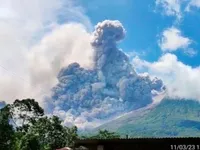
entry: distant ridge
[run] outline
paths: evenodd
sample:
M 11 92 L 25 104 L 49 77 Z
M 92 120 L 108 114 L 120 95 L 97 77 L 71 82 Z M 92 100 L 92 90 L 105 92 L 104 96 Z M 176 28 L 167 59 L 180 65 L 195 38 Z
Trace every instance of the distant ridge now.
M 200 106 L 199 102 L 191 100 L 178 100 L 164 99 L 161 103 L 157 105 L 153 104 L 146 107 L 142 109 L 139 109 L 123 116 L 112 121 L 97 127 L 94 131 L 102 130 L 106 129 L 110 131 L 119 132 L 122 136 L 129 135 L 130 137 L 145 138 L 149 137 L 152 138 L 157 138 L 186 137 L 200 137 Z

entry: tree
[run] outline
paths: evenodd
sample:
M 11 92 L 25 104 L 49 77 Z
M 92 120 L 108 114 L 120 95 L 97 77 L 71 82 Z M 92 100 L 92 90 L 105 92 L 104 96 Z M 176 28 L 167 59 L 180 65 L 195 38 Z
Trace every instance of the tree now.
M 75 127 L 70 128 L 62 126 L 62 121 L 56 116 L 54 116 L 49 118 L 47 117 L 43 117 L 38 119 L 29 129 L 25 136 L 27 140 L 24 142 L 21 143 L 27 143 L 26 145 L 30 145 L 30 143 L 37 143 L 38 140 L 39 142 L 39 148 L 43 150 L 54 150 L 57 148 L 59 148 L 67 146 L 73 146 L 74 143 L 78 135 L 77 134 L 77 128 Z M 23 147 L 22 148 L 23 144 L 19 147 L 22 149 Z M 24 150 L 28 150 L 30 149 L 26 149 L 24 148 Z M 26 136 L 28 135 L 32 135 L 32 136 Z M 28 141 L 28 138 L 32 138 L 30 139 Z M 35 137 L 33 138 L 33 134 Z M 35 149 L 35 150 L 39 150 L 39 149 Z
M 73 147 L 75 143 L 75 142 L 78 138 L 78 133 L 77 135 L 78 130 L 76 126 L 69 128 L 68 127 L 64 127 L 65 129 L 65 135 L 66 145 L 70 147 Z
M 110 132 L 107 130 L 100 130 L 98 134 L 94 136 L 90 137 L 93 139 L 115 139 L 120 138 L 120 135 L 114 132 Z
M 10 149 L 8 150 L 14 149 L 14 150 L 18 149 L 19 145 L 19 143 L 25 139 L 29 140 L 23 136 L 27 135 L 26 134 L 30 125 L 34 123 L 37 119 L 44 115 L 44 111 L 34 99 L 25 99 L 21 100 L 15 100 L 13 104 L 9 104 L 4 107 L 5 108 L 0 109 L 0 149 Z M 33 141 L 33 137 L 30 137 L 31 141 Z
M 14 131 L 12 125 L 9 124 L 9 111 L 7 107 L 2 108 L 4 109 L 0 109 L 0 149 L 5 150 L 3 149 L 7 150 L 5 149 L 10 149 L 12 146 L 14 138 Z
M 68 128 L 62 125 L 62 121 L 56 116 L 48 117 L 44 115 L 44 111 L 35 100 L 31 99 L 26 99 L 22 100 L 17 100 L 12 104 L 8 104 L 2 109 L 0 109 L 0 150 L 8 149 L 11 150 L 55 150 L 55 149 L 67 146 L 73 146 L 75 141 L 78 137 L 77 131 L 77 127 Z
M 28 127 L 33 123 L 40 117 L 44 115 L 44 111 L 34 99 L 28 99 L 18 100 L 19 99 L 15 100 L 13 104 L 7 105 L 7 107 L 9 110 L 10 116 L 10 120 L 11 122 L 17 130 L 28 130 Z
M 21 138 L 19 145 L 17 148 L 17 150 L 40 150 L 40 144 L 39 139 L 37 135 L 29 134 L 27 134 Z

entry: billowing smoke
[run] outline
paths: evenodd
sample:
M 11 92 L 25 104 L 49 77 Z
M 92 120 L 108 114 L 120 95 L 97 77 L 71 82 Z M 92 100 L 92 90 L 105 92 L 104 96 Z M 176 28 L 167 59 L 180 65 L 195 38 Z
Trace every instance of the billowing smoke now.
M 125 30 L 121 23 L 118 21 L 112 21 L 106 20 L 104 21 L 99 23 L 95 26 L 95 30 L 93 34 L 93 38 L 91 44 L 95 47 L 102 47 L 107 46 L 105 47 L 112 46 L 116 46 L 116 42 L 120 41 L 121 40 L 125 37 Z
M 57 76 L 59 83 L 53 88 L 51 97 L 47 97 L 45 101 L 46 103 L 46 111 L 57 115 L 61 117 L 66 125 L 74 124 L 81 128 L 89 127 L 98 125 L 104 121 L 109 119 L 119 114 L 133 110 L 147 105 L 152 102 L 152 97 L 164 90 L 164 87 L 162 81 L 156 78 L 151 80 L 149 76 L 139 75 L 135 72 L 133 66 L 131 65 L 127 56 L 124 52 L 117 48 L 117 43 L 125 37 L 125 30 L 119 21 L 115 21 L 105 20 L 104 22 L 98 23 L 93 34 L 91 44 L 94 51 L 93 68 L 87 69 L 82 67 L 76 62 L 73 63 L 62 69 Z
M 75 61 L 85 68 L 92 68 L 93 64 L 92 65 L 93 51 L 90 42 L 91 35 L 88 33 L 83 25 L 75 23 L 67 23 L 69 24 L 60 25 L 50 33 L 43 38 L 40 43 L 34 46 L 28 56 L 29 68 L 29 76 L 31 85 L 35 85 L 34 94 L 38 95 L 43 94 L 47 92 L 58 82 L 56 77 L 61 69 L 66 66 Z
M 98 23 L 93 34 L 95 36 L 94 37 L 91 43 L 95 51 L 94 63 L 96 68 L 101 76 L 102 74 L 101 78 L 106 80 L 105 82 L 110 85 L 116 86 L 116 84 L 122 77 L 127 76 L 132 76 L 136 77 L 136 74 L 132 67 L 132 66 L 129 62 L 128 57 L 125 55 L 126 54 L 117 48 L 117 43 L 125 37 L 125 30 L 122 25 L 119 21 L 112 21 L 106 20 L 101 23 Z
M 41 103 L 45 94 L 47 96 L 52 87 L 56 85 L 57 81 L 57 75 L 61 68 L 77 60 L 83 67 L 90 65 L 90 55 L 92 55 L 90 41 L 90 33 L 87 31 L 93 29 L 89 18 L 85 14 L 84 8 L 77 2 L 73 0 L 31 0 L 27 1 L 21 0 L 18 1 L 14 0 L 0 0 L 0 86 L 0 99 L 7 103 L 11 103 L 16 99 L 34 98 Z M 83 55 L 77 55 L 81 53 Z

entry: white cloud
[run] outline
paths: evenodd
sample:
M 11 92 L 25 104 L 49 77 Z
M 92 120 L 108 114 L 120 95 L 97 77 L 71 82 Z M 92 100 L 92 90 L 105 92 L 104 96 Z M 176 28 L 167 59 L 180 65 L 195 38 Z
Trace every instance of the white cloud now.
M 181 9 L 181 0 L 156 0 L 156 4 L 157 6 L 161 6 L 164 10 L 164 14 L 168 16 L 176 16 L 179 20 L 182 16 Z
M 163 31 L 161 39 L 159 42 L 159 46 L 161 47 L 161 50 L 167 52 L 165 51 L 169 51 L 171 52 L 175 51 L 179 49 L 183 49 L 188 48 L 188 46 L 193 42 L 187 37 L 185 37 L 182 35 L 180 30 L 174 27 L 170 27 L 172 28 L 169 28 Z
M 73 0 L 31 0 L 27 1 L 21 0 L 0 0 L 0 77 L 0 99 L 11 103 L 14 99 L 19 98 L 19 99 L 29 97 L 33 95 L 41 95 L 41 93 L 45 93 L 44 87 L 51 85 L 55 82 L 56 74 L 57 69 L 63 66 L 67 62 L 59 62 L 55 59 L 67 57 L 68 62 L 74 60 L 78 60 L 82 63 L 85 55 L 82 54 L 83 57 L 79 58 L 78 57 L 74 58 L 77 53 L 81 53 L 84 48 L 86 52 L 88 47 L 87 41 L 89 37 L 86 30 L 83 26 L 70 22 L 78 22 L 90 29 L 91 25 L 89 18 L 84 13 L 84 9 L 77 4 L 75 4 Z M 68 25 L 58 25 L 60 20 L 64 21 Z M 72 43 L 67 45 L 64 41 L 69 41 Z M 83 44 L 84 41 L 87 44 Z M 39 85 L 39 81 L 41 81 Z
M 168 96 L 172 98 L 180 98 L 200 100 L 200 82 L 199 78 L 200 74 L 200 67 L 193 68 L 179 61 L 175 55 L 167 53 L 168 54 L 163 55 L 158 61 L 152 63 L 144 61 L 144 60 L 137 61 L 133 61 L 134 65 L 137 69 L 141 69 L 141 67 L 145 68 L 147 72 L 151 75 L 156 76 L 162 79 L 166 86 L 167 86 Z
M 139 56 L 135 56 L 132 61 L 133 66 L 136 70 L 137 72 L 142 73 L 146 72 L 148 68 L 147 68 L 150 64 L 150 63 L 144 60 L 140 59 L 140 57 Z
M 184 13 L 184 11 L 189 12 L 190 12 L 192 8 L 200 8 L 200 0 L 155 0 L 156 6 L 162 8 L 163 10 L 164 15 L 169 16 L 175 16 L 178 20 L 176 21 L 179 21 L 182 17 L 183 19 Z
M 188 11 L 192 10 L 191 9 L 191 7 L 193 7 L 200 8 L 200 0 L 191 0 L 187 6 L 185 10 Z
M 184 53 L 189 56 L 192 57 L 196 56 L 198 53 L 198 51 L 192 48 L 188 48 L 184 50 Z
M 33 47 L 30 51 L 28 59 L 29 65 L 29 75 L 32 86 L 40 87 L 38 91 L 40 95 L 42 93 L 41 89 L 47 90 L 53 87 L 57 82 L 57 76 L 62 67 L 66 66 L 70 63 L 75 62 L 79 63 L 85 67 L 92 67 L 92 63 L 93 53 L 92 48 L 90 44 L 90 34 L 86 32 L 86 29 L 80 24 L 69 23 L 65 25 L 59 26 L 55 29 L 49 34 L 43 38 L 39 44 Z

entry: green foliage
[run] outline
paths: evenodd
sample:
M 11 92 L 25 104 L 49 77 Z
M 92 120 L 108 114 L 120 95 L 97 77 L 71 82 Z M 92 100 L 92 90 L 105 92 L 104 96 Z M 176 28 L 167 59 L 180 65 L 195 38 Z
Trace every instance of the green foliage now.
M 114 132 L 110 132 L 107 130 L 99 130 L 98 134 L 95 135 L 88 138 L 93 139 L 116 139 L 120 138 L 120 135 Z
M 62 125 L 62 121 L 56 116 L 48 117 L 44 116 L 44 111 L 35 100 L 31 99 L 26 99 L 22 100 L 17 100 L 12 104 L 7 105 L 2 109 L 0 111 L 0 149 L 5 150 L 9 149 L 10 150 L 53 150 L 67 146 L 73 146 L 75 141 L 78 137 L 77 131 L 77 127 L 68 128 Z
M 35 135 L 37 135 L 38 139 L 39 142 L 40 140 L 40 147 L 42 147 L 42 149 L 46 149 L 48 147 L 49 150 L 53 150 L 57 148 L 65 147 L 66 145 L 69 146 L 73 146 L 74 140 L 76 140 L 77 136 L 77 129 L 76 127 L 70 128 L 64 127 L 61 125 L 61 121 L 58 117 L 54 116 L 50 118 L 46 117 L 40 118 L 30 127 L 28 134 Z
M 40 144 L 39 139 L 37 135 L 29 134 L 29 133 L 25 135 L 24 135 L 19 142 L 20 142 L 18 149 L 19 150 L 40 150 L 41 148 L 40 149 Z
M 40 117 L 44 115 L 44 111 L 34 99 L 25 99 L 21 100 L 15 100 L 13 104 L 7 106 L 9 109 L 10 115 L 10 119 L 17 129 L 18 130 L 28 130 L 29 125 L 33 123 Z M 18 124 L 15 122 L 18 121 Z
M 76 126 L 70 128 L 66 127 L 65 128 L 65 135 L 66 145 L 70 147 L 73 147 L 75 143 L 75 142 L 78 138 L 78 132 L 77 134 L 78 130 Z
M 5 148 L 5 150 L 10 148 L 11 146 L 12 148 L 12 145 L 14 137 L 14 131 L 12 125 L 9 124 L 9 112 L 7 107 L 6 107 L 0 110 L 0 149 L 4 150 Z

